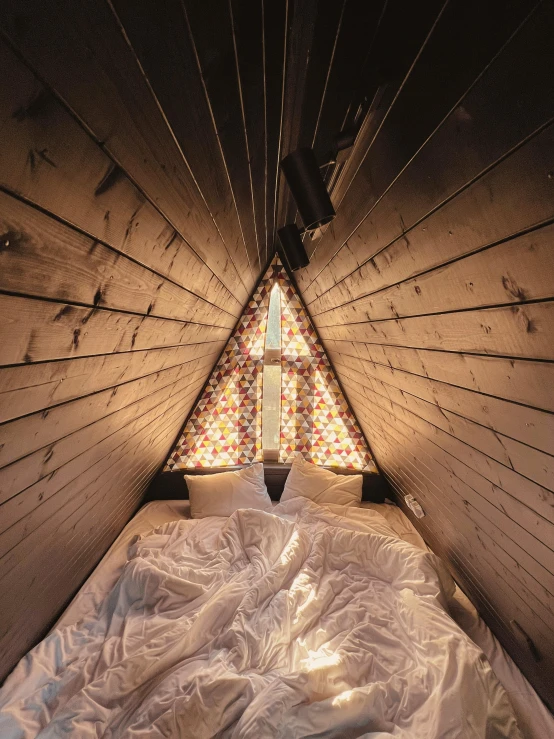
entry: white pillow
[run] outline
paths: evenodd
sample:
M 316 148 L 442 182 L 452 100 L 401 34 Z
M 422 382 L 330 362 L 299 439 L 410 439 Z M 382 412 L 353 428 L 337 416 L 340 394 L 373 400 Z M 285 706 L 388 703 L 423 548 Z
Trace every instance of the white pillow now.
M 362 494 L 363 475 L 341 475 L 324 469 L 304 460 L 301 456 L 297 456 L 294 461 L 285 483 L 284 489 L 280 500 L 284 501 L 296 497 L 305 497 L 320 505 L 334 504 L 348 506 L 355 506 L 361 502 Z
M 229 516 L 235 511 L 241 508 L 250 508 L 268 511 L 272 509 L 271 499 L 268 494 L 264 479 L 263 463 L 259 463 L 238 471 L 232 471 L 202 475 L 184 475 L 189 493 L 190 506 L 192 518 L 201 518 L 211 516 Z

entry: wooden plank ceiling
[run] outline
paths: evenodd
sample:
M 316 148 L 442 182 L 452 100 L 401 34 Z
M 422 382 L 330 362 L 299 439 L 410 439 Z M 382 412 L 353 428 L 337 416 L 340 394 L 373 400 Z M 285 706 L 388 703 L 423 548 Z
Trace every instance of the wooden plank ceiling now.
M 332 195 L 338 217 L 309 243 L 310 265 L 296 274 L 303 297 L 380 466 L 400 498 L 409 492 L 417 498 L 428 515 L 415 523 L 427 541 L 442 556 L 495 633 L 550 706 L 554 706 L 554 370 L 554 128 L 554 47 L 554 6 L 551 2 L 482 3 L 446 2 L 407 75 L 399 82 L 386 82 L 378 104 L 365 121 Z
M 384 3 L 345 2 L 331 3 L 253 0 L 167 1 L 145 0 L 7 0 L 0 5 L 0 541 L 0 680 L 48 627 L 130 517 L 172 443 L 273 250 L 279 206 L 285 212 L 290 200 L 278 197 L 278 160 L 301 140 L 325 152 L 348 113 L 360 104 L 360 74 L 367 56 L 366 41 L 375 37 Z M 437 4 L 420 21 L 424 34 Z M 417 39 L 406 57 L 416 53 Z
M 0 6 L 0 309 L 0 677 L 37 640 L 123 527 L 170 447 L 274 247 L 276 227 L 300 219 L 278 168 L 278 159 L 299 146 L 312 146 L 323 164 L 338 132 L 355 127 L 358 138 L 341 165 L 324 170 L 338 218 L 306 244 L 312 264 L 297 274 L 299 287 L 376 457 L 397 494 L 414 493 L 428 514 L 418 525 L 543 697 L 554 705 L 554 559 L 552 351 L 553 115 L 553 5 L 547 0 L 426 0 L 335 0 L 5 0 Z

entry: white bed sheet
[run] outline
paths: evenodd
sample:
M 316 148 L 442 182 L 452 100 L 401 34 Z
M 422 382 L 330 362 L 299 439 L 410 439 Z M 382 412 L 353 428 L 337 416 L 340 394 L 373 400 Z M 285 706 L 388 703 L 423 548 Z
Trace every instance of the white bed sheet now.
M 451 613 L 457 622 L 487 656 L 497 676 L 510 698 L 523 736 L 529 739 L 541 739 L 554 735 L 554 720 L 532 688 L 489 630 L 462 592 L 458 590 L 454 602 L 450 604 Z M 62 627 L 74 624 L 96 609 L 116 582 L 126 560 L 129 544 L 136 534 L 141 534 L 167 522 L 189 517 L 189 501 L 156 501 L 143 507 L 125 528 L 89 579 L 85 583 L 56 626 Z M 360 507 L 373 509 L 384 517 L 397 536 L 413 545 L 426 549 L 425 543 L 400 509 L 394 505 L 365 503 Z M 222 527 L 223 519 L 206 519 L 203 524 L 207 536 L 216 532 Z M 357 517 L 355 512 L 351 509 L 351 516 Z
M 334 506 L 321 507 L 303 498 L 294 498 L 268 511 L 238 510 L 216 529 L 209 520 L 173 520 L 134 539 L 115 587 L 95 610 L 73 625 L 58 628 L 22 660 L 0 693 L 0 735 L 9 739 L 50 739 L 68 735 L 91 739 L 131 739 L 176 736 L 199 739 L 292 739 L 316 735 L 330 739 L 392 736 L 404 739 L 445 739 L 449 736 L 495 739 L 521 739 L 509 700 L 481 651 L 447 615 L 447 603 L 455 586 L 441 562 L 430 552 L 402 542 L 383 516 L 372 510 Z
M 188 500 L 152 501 L 143 506 L 129 522 L 112 545 L 96 568 L 81 588 L 53 628 L 74 624 L 88 613 L 92 612 L 114 585 L 127 558 L 127 552 L 129 544 L 135 535 L 149 531 L 164 523 L 182 518 L 190 518 L 190 504 Z M 399 507 L 393 504 L 378 504 L 363 501 L 359 507 L 374 510 L 383 515 L 398 537 L 415 546 L 426 549 L 425 542 Z M 208 530 L 221 528 L 223 519 L 211 518 L 207 521 Z

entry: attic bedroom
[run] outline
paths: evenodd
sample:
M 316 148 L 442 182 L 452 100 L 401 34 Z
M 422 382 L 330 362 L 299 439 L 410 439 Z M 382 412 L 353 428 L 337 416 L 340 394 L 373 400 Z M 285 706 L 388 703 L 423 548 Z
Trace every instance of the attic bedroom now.
M 93 737 L 271 738 L 546 739 L 554 736 L 554 44 L 554 2 L 542 0 L 2 0 L 0 18 L 0 738 Z

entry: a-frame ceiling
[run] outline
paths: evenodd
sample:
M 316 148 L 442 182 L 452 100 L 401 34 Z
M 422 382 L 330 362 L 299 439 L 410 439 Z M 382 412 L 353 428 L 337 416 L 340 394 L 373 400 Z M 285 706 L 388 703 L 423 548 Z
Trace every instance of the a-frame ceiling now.
M 0 663 L 4 673 L 43 631 L 131 515 L 207 378 L 274 247 L 276 228 L 297 219 L 296 209 L 278 169 L 279 158 L 300 146 L 313 146 L 320 163 L 326 161 L 334 135 L 358 122 L 362 128 L 340 171 L 324 170 L 338 214 L 335 221 L 306 245 L 312 264 L 296 275 L 300 290 L 375 455 L 397 492 L 417 495 L 428 514 L 419 525 L 544 697 L 554 703 L 553 447 L 552 227 L 553 5 L 547 0 L 375 0 L 4 0 L 0 5 L 0 347 L 0 585 L 4 604 L 0 636 Z
M 0 678 L 42 633 L 128 519 L 168 451 L 229 336 L 275 245 L 275 230 L 295 213 L 289 194 L 278 174 L 278 159 L 301 144 L 314 145 L 320 158 L 327 155 L 333 136 L 370 102 L 385 78 L 399 85 L 437 14 L 440 3 L 432 1 L 416 11 L 411 1 L 365 2 L 170 0 L 7 0 L 0 4 L 0 313 L 0 578 L 3 606 L 0 639 Z
M 275 245 L 275 228 L 296 217 L 294 204 L 278 172 L 278 159 L 299 146 L 313 146 L 322 163 L 331 149 L 333 137 L 353 124 L 362 104 L 367 108 L 382 81 L 398 87 L 442 5 L 436 0 L 420 4 L 396 0 L 338 0 L 334 2 L 279 0 L 210 0 L 206 1 L 102 0 L 25 2 L 6 0 L 0 10 L 0 18 L 9 40 L 123 172 L 106 170 L 101 195 L 126 175 L 159 213 L 146 216 L 175 232 L 207 265 L 224 293 L 226 287 L 243 305 Z M 36 100 L 31 112 L 38 116 L 46 101 Z M 228 298 L 228 309 L 234 313 L 233 300 Z M 50 144 L 50 160 L 56 152 Z

